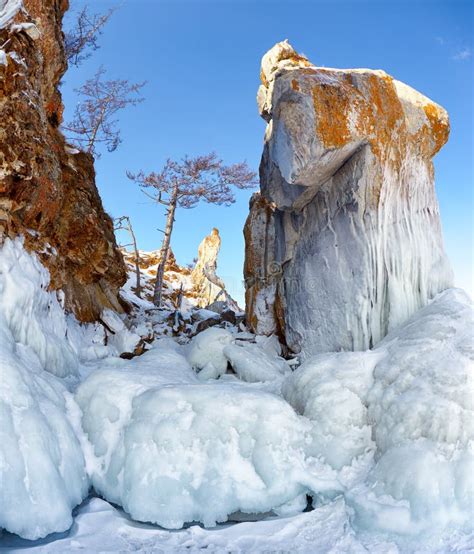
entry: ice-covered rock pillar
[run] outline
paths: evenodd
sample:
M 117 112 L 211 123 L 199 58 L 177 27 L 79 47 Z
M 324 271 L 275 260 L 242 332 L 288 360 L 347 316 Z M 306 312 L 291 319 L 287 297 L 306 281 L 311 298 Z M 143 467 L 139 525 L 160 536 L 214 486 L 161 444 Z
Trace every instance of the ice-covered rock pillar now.
M 315 67 L 285 41 L 275 45 L 262 59 L 261 82 L 257 97 L 260 114 L 268 122 L 260 170 L 261 196 L 253 199 L 245 230 L 246 246 L 247 320 L 256 332 L 279 332 L 293 351 L 309 353 L 336 350 L 357 350 L 369 348 L 406 319 L 437 293 L 451 285 L 451 272 L 443 247 L 438 206 L 435 194 L 432 158 L 447 141 L 450 121 L 445 110 L 418 92 L 379 70 L 358 69 L 342 70 Z

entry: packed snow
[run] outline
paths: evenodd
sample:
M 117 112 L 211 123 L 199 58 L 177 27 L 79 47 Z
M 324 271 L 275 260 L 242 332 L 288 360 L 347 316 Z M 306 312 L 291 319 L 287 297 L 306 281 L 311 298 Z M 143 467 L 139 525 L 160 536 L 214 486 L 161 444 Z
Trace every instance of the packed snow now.
M 21 240 L 6 240 L 0 249 L 0 483 L 0 526 L 6 530 L 0 538 L 0 550 L 12 552 L 27 548 L 40 552 L 165 550 L 208 551 L 376 552 L 467 551 L 473 546 L 472 511 L 473 488 L 472 304 L 463 291 L 448 289 L 370 351 L 326 353 L 311 358 L 293 371 L 296 360 L 284 360 L 276 337 L 259 337 L 228 324 L 211 327 L 190 340 L 184 336 L 149 338 L 145 353 L 128 360 L 118 355 L 130 351 L 164 314 L 134 321 L 133 330 L 122 316 L 104 311 L 102 324 L 82 325 L 63 311 L 61 295 L 48 291 L 49 275 L 36 256 L 26 253 Z M 195 321 L 213 319 L 213 314 L 202 310 Z
M 280 552 L 284 553 L 337 552 L 366 553 L 367 549 L 350 527 L 348 510 L 342 499 L 297 516 L 279 517 L 267 517 L 260 521 L 249 521 L 237 524 L 228 524 L 209 529 L 194 525 L 178 531 L 169 531 L 155 526 L 133 522 L 125 513 L 101 499 L 93 497 L 81 506 L 75 519 L 74 529 L 67 536 L 57 536 L 53 539 L 32 545 L 13 536 L 6 537 L 0 544 L 0 552 L 17 553 L 23 552 L 25 548 L 34 552 L 62 554 L 76 551 L 109 553 L 138 552 L 185 552 L 191 554 L 202 552 L 217 554 L 224 552 L 239 553 L 259 553 Z M 389 541 L 370 542 L 370 552 L 391 553 L 398 552 L 395 544 Z

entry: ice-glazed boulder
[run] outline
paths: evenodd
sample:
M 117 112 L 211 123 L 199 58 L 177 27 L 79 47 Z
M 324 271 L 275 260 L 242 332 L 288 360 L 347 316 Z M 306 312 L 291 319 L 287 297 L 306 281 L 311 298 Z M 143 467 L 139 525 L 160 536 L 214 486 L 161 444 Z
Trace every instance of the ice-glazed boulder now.
M 233 342 L 234 338 L 231 332 L 225 329 L 212 327 L 205 330 L 194 337 L 187 349 L 187 358 L 190 364 L 197 370 L 201 370 L 199 374 L 201 379 L 208 378 L 217 378 L 225 373 L 228 365 L 228 361 L 224 354 L 224 348 L 228 345 Z
M 286 361 L 274 352 L 266 350 L 260 344 L 246 343 L 240 344 L 229 344 L 224 349 L 224 354 L 229 361 L 233 370 L 242 381 L 251 382 L 275 382 L 291 371 L 290 367 Z
M 236 383 L 200 383 L 183 357 L 171 350 L 162 352 L 157 348 L 132 361 L 128 370 L 109 369 L 96 371 L 78 387 L 76 399 L 83 413 L 82 426 L 93 446 L 95 459 L 92 481 L 95 490 L 109 501 L 120 505 L 136 520 L 156 523 L 166 528 L 180 528 L 187 522 L 202 522 L 206 527 L 225 521 L 233 512 L 263 513 L 273 510 L 278 513 L 302 512 L 306 505 L 306 492 L 341 490 L 341 485 L 329 474 L 314 476 L 308 470 L 304 449 L 310 424 L 278 396 Z
M 268 122 L 260 170 L 261 192 L 253 198 L 245 230 L 246 246 L 247 320 L 256 332 L 278 333 L 292 350 L 309 354 L 338 350 L 363 350 L 373 346 L 441 291 L 451 285 L 451 271 L 444 252 L 434 181 L 432 158 L 448 139 L 449 123 L 446 111 L 421 94 L 380 70 L 358 69 L 345 70 L 316 67 L 298 53 L 285 41 L 276 45 L 263 57 L 258 102 L 261 115 Z

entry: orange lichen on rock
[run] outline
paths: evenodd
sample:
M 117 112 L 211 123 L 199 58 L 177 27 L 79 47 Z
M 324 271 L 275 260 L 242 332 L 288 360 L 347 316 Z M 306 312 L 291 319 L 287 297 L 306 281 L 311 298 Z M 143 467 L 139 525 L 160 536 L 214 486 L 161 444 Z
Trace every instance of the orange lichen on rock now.
M 408 144 L 419 150 L 422 155 L 433 156 L 446 141 L 449 133 L 449 123 L 442 117 L 438 107 L 433 102 L 422 106 L 429 123 L 414 134 L 410 134 L 403 105 L 391 76 L 384 74 L 368 72 L 358 79 L 353 79 L 350 72 L 346 73 L 339 71 L 334 72 L 324 69 L 318 69 L 312 73 L 297 71 L 307 90 L 310 86 L 315 113 L 316 127 L 316 136 L 325 148 L 340 148 L 359 137 L 365 139 L 374 154 L 381 162 L 390 164 L 394 170 L 399 170 Z M 291 84 L 293 90 L 301 90 L 302 83 L 293 77 Z M 331 77 L 331 82 L 325 82 L 323 77 Z
M 291 83 L 292 89 L 296 91 L 300 91 L 300 88 L 297 80 L 296 79 L 292 79 Z
M 314 83 L 311 88 L 316 122 L 316 135 L 323 145 L 328 148 L 339 148 L 344 146 L 356 137 L 364 137 L 370 145 L 374 154 L 380 158 L 385 159 L 388 150 L 398 149 L 400 145 L 394 140 L 395 133 L 401 130 L 404 124 L 404 112 L 393 83 L 393 79 L 387 75 L 368 75 L 365 81 L 365 90 L 360 90 L 353 82 L 350 74 L 328 70 L 319 70 L 311 75 Z M 333 79 L 331 83 L 324 82 L 324 76 L 329 76 Z
M 295 63 L 296 64 L 307 66 L 312 66 L 311 62 L 304 56 L 297 53 L 288 56 L 283 59 L 288 59 Z
M 369 129 L 365 128 L 369 135 L 369 142 L 374 153 L 377 156 L 383 161 L 388 161 L 388 152 L 390 149 L 392 156 L 391 160 L 396 163 L 399 168 L 400 160 L 400 138 L 405 138 L 406 132 L 404 121 L 404 115 L 403 108 L 394 86 L 392 78 L 388 75 L 382 76 L 370 75 L 368 78 L 368 90 L 369 94 L 366 102 L 370 112 L 364 109 L 366 119 L 365 125 L 369 124 Z M 373 127 L 373 136 L 370 131 Z
M 423 106 L 424 111 L 430 123 L 431 130 L 431 134 L 434 140 L 434 146 L 432 155 L 436 154 L 446 142 L 447 142 L 450 130 L 449 121 L 441 119 L 439 108 L 433 103 L 429 103 Z
M 335 86 L 324 83 L 319 83 L 312 87 L 312 94 L 316 120 L 316 133 L 319 138 L 326 148 L 332 148 L 333 147 L 338 148 L 347 144 L 351 138 L 351 133 L 348 124 L 348 114 L 350 107 L 349 98 L 344 89 L 339 86 Z

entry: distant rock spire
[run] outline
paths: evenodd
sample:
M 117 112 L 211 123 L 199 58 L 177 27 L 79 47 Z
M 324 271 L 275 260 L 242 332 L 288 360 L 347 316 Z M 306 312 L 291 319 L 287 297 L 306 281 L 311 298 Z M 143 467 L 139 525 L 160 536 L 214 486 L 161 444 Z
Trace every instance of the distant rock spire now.
M 201 242 L 198 249 L 198 260 L 191 274 L 191 278 L 196 290 L 198 299 L 198 305 L 201 307 L 207 307 L 218 299 L 223 301 L 226 299 L 225 294 L 225 283 L 216 275 L 217 267 L 217 259 L 221 244 L 221 240 L 218 228 L 213 228 L 210 234 L 205 237 Z

